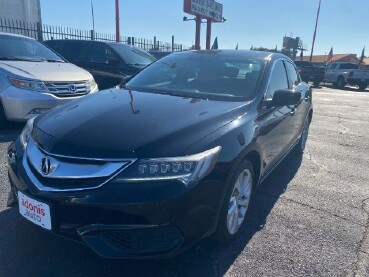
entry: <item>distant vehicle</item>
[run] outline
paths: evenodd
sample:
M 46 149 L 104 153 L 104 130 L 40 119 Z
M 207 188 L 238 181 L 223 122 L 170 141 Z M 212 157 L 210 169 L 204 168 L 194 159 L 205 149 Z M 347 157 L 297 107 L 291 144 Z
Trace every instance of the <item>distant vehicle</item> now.
M 98 90 L 98 88 L 91 74 L 84 70 L 66 61 L 41 43 L 31 38 L 19 35 L 0 32 L 0 124 L 4 125 L 7 120 L 12 121 L 25 121 L 63 103 Z
M 152 50 L 148 52 L 152 55 L 157 59 L 160 59 L 164 57 L 173 53 L 172 51 L 162 51 Z
M 122 79 L 127 76 L 134 75 L 151 63 L 156 60 L 151 54 L 139 48 L 126 44 L 114 42 L 88 41 L 83 40 L 49 40 L 44 43 L 47 45 L 69 61 L 89 71 L 94 77 L 101 90 L 111 88 L 120 84 Z
M 106 90 L 62 106 L 28 122 L 19 138 L 9 146 L 7 153 L 11 188 L 8 205 L 18 205 L 21 216 L 42 228 L 86 244 L 102 257 L 145 258 L 171 257 L 192 246 L 200 240 L 212 234 L 220 241 L 227 242 L 243 232 L 242 225 L 253 223 L 252 219 L 246 216 L 253 193 L 259 183 L 267 177 L 292 150 L 299 156 L 304 152 L 313 111 L 311 88 L 301 80 L 293 61 L 281 54 L 264 52 L 235 50 L 176 52 L 153 63 L 129 80 L 122 89 Z
M 369 69 L 359 69 L 358 65 L 354 63 L 338 62 L 334 62 L 327 65 L 325 73 L 324 82 L 332 83 L 334 87 L 341 89 L 345 87 L 347 84 L 352 85 L 358 86 L 360 90 L 365 90 L 369 83 Z
M 323 67 L 314 66 L 314 64 L 310 62 L 306 61 L 296 61 L 294 62 L 298 69 L 301 77 L 304 82 L 309 82 L 309 81 L 313 82 L 314 86 L 319 86 L 320 82 L 322 82 L 324 78 L 325 68 Z

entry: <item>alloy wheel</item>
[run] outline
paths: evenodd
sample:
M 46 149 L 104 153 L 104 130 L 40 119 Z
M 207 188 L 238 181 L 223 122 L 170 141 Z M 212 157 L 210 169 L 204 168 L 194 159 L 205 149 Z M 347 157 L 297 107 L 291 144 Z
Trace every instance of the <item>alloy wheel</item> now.
M 252 183 L 253 177 L 251 171 L 248 169 L 244 169 L 239 175 L 235 182 L 229 203 L 227 217 L 227 228 L 228 232 L 232 235 L 236 233 L 242 224 L 245 218 L 246 213 L 248 209 L 249 204 L 252 190 Z

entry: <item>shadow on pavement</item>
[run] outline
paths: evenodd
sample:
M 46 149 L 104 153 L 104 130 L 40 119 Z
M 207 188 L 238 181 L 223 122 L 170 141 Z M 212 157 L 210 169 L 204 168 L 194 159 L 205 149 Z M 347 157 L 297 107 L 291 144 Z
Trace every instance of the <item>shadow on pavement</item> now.
M 241 229 L 238 237 L 228 245 L 221 245 L 209 238 L 202 241 L 198 245 L 179 256 L 170 260 L 153 261 L 141 260 L 108 260 L 99 257 L 85 246 L 56 236 L 33 225 L 21 217 L 16 208 L 6 209 L 0 213 L 0 271 L 3 276 L 21 276 L 25 275 L 40 276 L 63 276 L 67 275 L 74 276 L 154 276 L 221 276 L 225 274 L 245 248 L 254 235 L 264 227 L 266 219 L 280 196 L 286 189 L 289 182 L 293 179 L 301 164 L 302 157 L 291 154 L 280 165 L 257 189 L 246 219 L 247 224 Z

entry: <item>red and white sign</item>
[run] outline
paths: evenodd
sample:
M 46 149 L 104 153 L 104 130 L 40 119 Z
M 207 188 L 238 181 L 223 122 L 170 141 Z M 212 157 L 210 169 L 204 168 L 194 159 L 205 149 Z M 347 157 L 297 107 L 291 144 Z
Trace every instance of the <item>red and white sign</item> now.
M 27 196 L 20 192 L 18 192 L 18 196 L 19 210 L 20 214 L 28 220 L 48 230 L 51 230 L 51 222 L 50 209 L 49 205 L 33 199 Z
M 184 0 L 184 12 L 190 14 L 197 16 L 200 16 L 205 18 L 210 19 L 213 21 L 218 22 L 222 21 L 223 8 L 223 4 L 221 4 L 213 0 Z

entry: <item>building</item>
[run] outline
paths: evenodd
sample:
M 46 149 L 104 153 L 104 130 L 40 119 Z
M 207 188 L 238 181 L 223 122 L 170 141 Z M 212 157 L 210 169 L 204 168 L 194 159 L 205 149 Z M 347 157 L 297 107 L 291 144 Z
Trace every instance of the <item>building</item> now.
M 356 54 L 334 54 L 333 57 L 332 61 L 335 62 L 347 62 L 354 63 L 358 64 L 360 60 L 357 56 Z M 327 61 L 327 56 L 329 55 L 316 55 L 312 57 L 312 62 L 318 64 L 325 64 Z M 305 61 L 310 61 L 310 56 L 304 56 L 303 59 Z M 298 57 L 297 56 L 296 61 L 300 61 L 300 57 Z
M 5 20 L 11 20 L 15 21 L 15 20 L 24 22 L 33 23 L 41 23 L 41 11 L 40 0 L 0 0 L 0 19 Z

